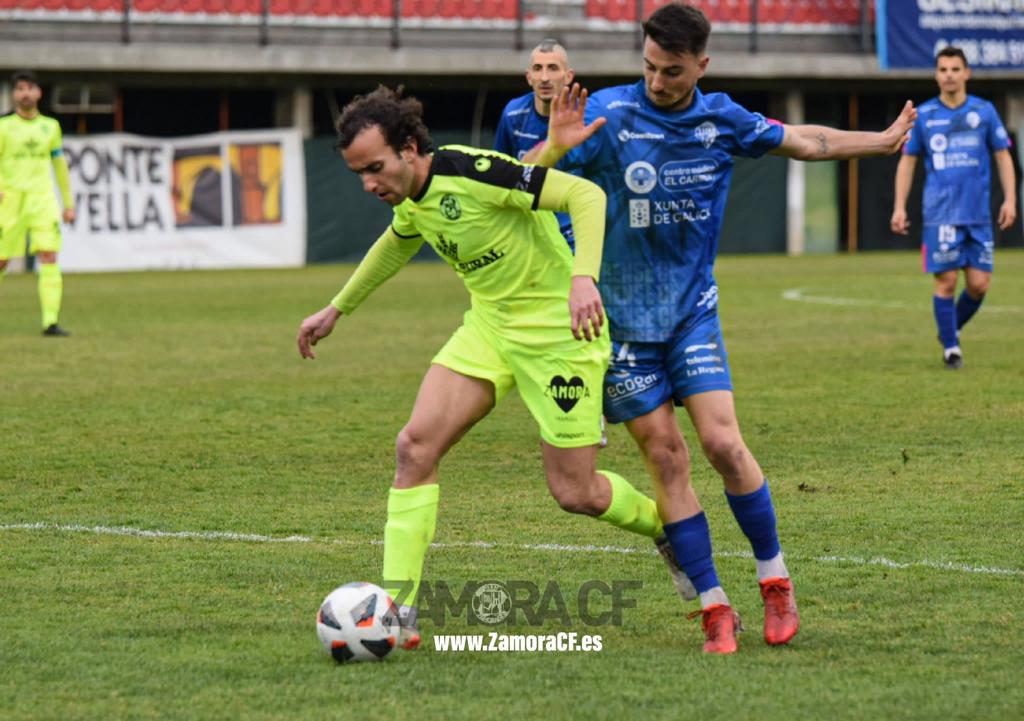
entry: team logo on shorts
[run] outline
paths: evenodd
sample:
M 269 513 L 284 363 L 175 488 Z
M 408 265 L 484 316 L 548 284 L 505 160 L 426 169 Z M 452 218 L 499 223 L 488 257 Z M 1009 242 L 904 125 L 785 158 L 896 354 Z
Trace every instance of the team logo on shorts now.
M 461 207 L 457 198 L 450 194 L 445 194 L 440 201 L 440 208 L 444 216 L 450 220 L 458 220 L 461 216 Z
M 551 378 L 547 393 L 564 413 L 569 413 L 582 398 L 589 397 L 589 392 L 583 380 L 578 376 L 574 376 L 567 381 L 562 375 L 556 375 Z

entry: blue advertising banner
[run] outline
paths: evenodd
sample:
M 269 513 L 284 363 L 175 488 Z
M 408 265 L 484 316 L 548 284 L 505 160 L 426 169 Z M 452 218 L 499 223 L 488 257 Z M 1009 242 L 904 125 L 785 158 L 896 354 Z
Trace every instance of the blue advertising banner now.
M 972 68 L 989 69 L 1024 69 L 1024 0 L 878 0 L 876 15 L 877 46 L 881 69 L 933 67 L 935 54 L 944 47 L 952 45 L 962 48 Z

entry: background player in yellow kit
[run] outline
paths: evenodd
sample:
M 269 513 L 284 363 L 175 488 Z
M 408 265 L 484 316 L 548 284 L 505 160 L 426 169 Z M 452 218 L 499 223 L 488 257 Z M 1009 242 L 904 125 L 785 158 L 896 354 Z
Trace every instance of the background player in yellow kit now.
M 26 232 L 30 241 L 29 254 L 38 256 L 38 285 L 44 335 L 54 337 L 70 335 L 58 323 L 63 291 L 62 275 L 57 262 L 57 254 L 61 248 L 61 216 L 66 223 L 74 223 L 75 213 L 67 163 L 63 155 L 61 130 L 58 121 L 39 113 L 38 106 L 42 93 L 35 74 L 21 70 L 11 77 L 14 112 L 0 118 L 0 282 L 10 258 L 25 255 Z M 62 216 L 57 207 L 50 170 L 51 164 L 57 180 L 64 208 Z

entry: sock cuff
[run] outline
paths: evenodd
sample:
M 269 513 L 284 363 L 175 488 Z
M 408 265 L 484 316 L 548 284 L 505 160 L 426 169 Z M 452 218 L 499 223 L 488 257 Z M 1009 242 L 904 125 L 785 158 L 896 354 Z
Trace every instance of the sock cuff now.
M 598 470 L 598 473 L 606 477 L 610 483 L 611 491 L 611 497 L 609 507 L 597 518 L 600 520 L 605 520 L 617 518 L 622 515 L 623 509 L 628 500 L 625 487 L 630 485 L 623 477 L 613 472 L 604 470 Z
M 391 488 L 389 492 L 387 510 L 389 514 L 408 511 L 427 506 L 436 506 L 439 501 L 439 484 L 431 483 L 404 489 Z
M 766 496 L 770 499 L 769 481 L 765 478 L 761 487 L 751 493 L 740 495 L 734 495 L 725 490 L 725 495 L 731 507 L 733 508 L 746 506 L 760 501 Z
M 707 529 L 710 533 L 710 527 L 705 513 L 702 509 L 700 512 L 694 515 L 668 524 L 664 524 L 664 529 L 667 535 L 671 538 L 674 532 L 681 529 L 691 528 L 700 528 Z

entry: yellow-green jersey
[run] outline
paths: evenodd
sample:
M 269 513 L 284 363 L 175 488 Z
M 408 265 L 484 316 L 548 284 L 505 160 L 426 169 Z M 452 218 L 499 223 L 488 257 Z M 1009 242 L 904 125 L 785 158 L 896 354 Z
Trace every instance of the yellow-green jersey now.
M 586 181 L 539 166 L 525 165 L 494 151 L 453 145 L 441 148 L 433 155 L 429 176 L 420 192 L 395 207 L 390 233 L 397 236 L 393 262 L 377 263 L 372 258 L 384 250 L 389 233 L 385 233 L 363 264 L 389 270 L 371 279 L 358 271 L 334 301 L 336 307 L 349 314 L 369 292 L 407 260 L 425 240 L 460 275 L 471 295 L 472 307 L 480 319 L 510 338 L 523 337 L 539 329 L 556 329 L 568 334 L 570 323 L 567 303 L 573 275 L 589 275 L 597 279 L 603 238 L 603 217 L 595 217 L 596 223 L 589 223 L 579 211 L 583 238 L 574 257 L 561 234 L 553 209 L 568 210 L 571 204 L 586 203 L 589 190 L 603 207 L 603 194 Z M 540 200 L 544 193 L 548 210 Z
M 543 326 L 568 328 L 566 300 L 571 282 L 572 253 L 562 237 L 556 217 L 552 212 L 536 212 L 547 169 L 521 165 L 498 153 L 448 145 L 435 153 L 429 177 L 418 197 L 409 198 L 395 208 L 392 228 L 400 237 L 422 236 L 464 281 L 474 308 L 488 323 L 506 331 Z
M 37 193 L 52 193 L 53 183 L 50 167 L 54 168 L 64 207 L 73 208 L 73 202 L 66 162 L 63 156 L 61 128 L 57 120 L 40 114 L 31 119 L 24 118 L 16 113 L 0 117 L 0 192 Z

